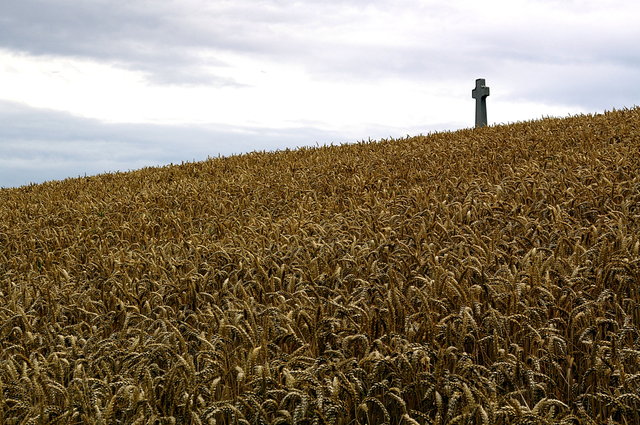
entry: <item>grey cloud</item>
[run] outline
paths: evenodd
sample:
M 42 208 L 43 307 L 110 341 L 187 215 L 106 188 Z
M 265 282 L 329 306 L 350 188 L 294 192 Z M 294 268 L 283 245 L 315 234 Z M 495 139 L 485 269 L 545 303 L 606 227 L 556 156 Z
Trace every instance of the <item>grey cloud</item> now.
M 147 72 L 152 79 L 165 83 L 232 85 L 239 82 L 213 75 L 207 65 L 224 65 L 222 61 L 199 55 L 203 51 L 227 51 L 301 63 L 312 73 L 350 79 L 394 77 L 416 78 L 437 77 L 463 73 L 465 69 L 483 69 L 487 62 L 493 62 L 496 68 L 505 57 L 512 61 L 564 63 L 568 60 L 593 60 L 638 65 L 640 56 L 634 45 L 640 30 L 619 28 L 607 21 L 594 27 L 587 19 L 600 11 L 593 5 L 582 8 L 558 2 L 549 2 L 558 13 L 550 16 L 518 16 L 504 21 L 467 16 L 465 10 L 453 5 L 419 1 L 331 1 L 309 0 L 302 2 L 271 0 L 260 2 L 152 1 L 132 0 L 128 2 L 59 0 L 22 0 L 5 2 L 0 7 L 0 41 L 5 47 L 34 53 L 87 57 L 118 62 L 126 66 Z M 408 46 L 370 46 L 349 39 L 326 41 L 319 36 L 344 31 L 347 35 L 368 25 L 366 12 L 372 10 L 383 17 L 378 33 L 382 35 L 407 32 L 402 17 L 408 14 L 422 22 L 422 28 L 413 28 L 415 40 Z M 575 21 L 567 23 L 562 20 L 571 15 Z
M 16 103 L 0 101 L 0 187 L 10 187 L 56 179 L 114 171 L 124 171 L 143 167 L 206 159 L 208 157 L 223 156 L 257 150 L 272 150 L 319 144 L 348 142 L 333 133 L 310 127 L 286 129 L 240 128 L 229 126 L 177 126 L 142 124 L 108 124 L 60 112 L 33 108 Z
M 304 37 L 305 33 L 319 22 L 324 26 L 328 19 L 332 24 L 341 18 L 339 13 L 327 14 L 327 4 L 316 2 L 297 4 L 277 1 L 255 2 L 239 1 L 230 3 L 165 1 L 155 2 L 136 0 L 121 2 L 98 0 L 80 2 L 73 0 L 22 0 L 1 3 L 0 8 L 0 46 L 39 55 L 55 55 L 88 58 L 111 61 L 130 68 L 146 72 L 151 80 L 163 83 L 190 84 L 239 85 L 237 81 L 217 76 L 211 72 L 210 66 L 225 66 L 224 61 L 215 58 L 215 52 L 222 51 L 251 55 L 263 55 L 276 60 L 298 60 L 301 54 L 314 49 Z M 202 52 L 213 52 L 203 57 Z M 334 5 L 332 12 L 341 7 Z
M 233 85 L 241 83 L 211 74 L 208 65 L 224 66 L 224 62 L 215 59 L 215 51 L 223 51 L 267 57 L 272 60 L 296 62 L 305 66 L 309 72 L 356 79 L 413 73 L 412 61 L 407 61 L 414 54 L 443 59 L 429 49 L 383 48 L 363 46 L 348 39 L 328 41 L 321 36 L 347 30 L 357 30 L 365 24 L 363 11 L 368 7 L 390 15 L 399 7 L 393 2 L 334 1 L 310 1 L 295 3 L 274 0 L 262 2 L 239 1 L 230 3 L 206 2 L 148 2 L 144 1 L 114 2 L 102 0 L 79 2 L 72 0 L 22 0 L 18 2 L 5 2 L 1 6 L 0 44 L 7 48 L 29 52 L 33 54 L 70 56 L 112 61 L 127 67 L 147 72 L 152 80 L 163 83 Z M 444 12 L 439 8 L 416 7 L 416 2 L 404 2 L 405 7 L 413 7 L 431 21 Z M 201 56 L 202 51 L 213 52 L 213 60 L 211 55 Z M 390 26 L 379 30 L 383 32 L 394 28 Z M 403 26 L 398 22 L 397 30 Z
M 103 0 L 83 2 L 67 0 L 52 1 L 42 0 L 25 0 L 17 2 L 4 2 L 0 7 L 2 22 L 0 29 L 0 39 L 3 47 L 41 55 L 58 55 L 112 61 L 131 68 L 147 72 L 152 80 L 171 83 L 233 85 L 235 81 L 218 77 L 206 69 L 210 65 L 225 65 L 220 61 L 209 58 L 203 60 L 198 54 L 202 49 L 217 48 L 245 51 L 252 48 L 249 42 L 229 25 L 224 25 L 212 15 L 210 24 L 206 22 L 206 17 L 198 16 L 198 10 L 191 10 L 191 15 L 183 15 L 178 4 L 169 2 L 112 2 Z

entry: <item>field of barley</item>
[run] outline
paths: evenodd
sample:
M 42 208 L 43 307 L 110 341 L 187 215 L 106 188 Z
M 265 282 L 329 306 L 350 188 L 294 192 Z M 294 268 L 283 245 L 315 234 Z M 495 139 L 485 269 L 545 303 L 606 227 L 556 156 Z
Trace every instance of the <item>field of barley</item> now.
M 0 190 L 0 424 L 262 424 L 267 425 L 640 424 L 640 107 L 598 114 L 520 123 L 393 140 L 245 155 Z

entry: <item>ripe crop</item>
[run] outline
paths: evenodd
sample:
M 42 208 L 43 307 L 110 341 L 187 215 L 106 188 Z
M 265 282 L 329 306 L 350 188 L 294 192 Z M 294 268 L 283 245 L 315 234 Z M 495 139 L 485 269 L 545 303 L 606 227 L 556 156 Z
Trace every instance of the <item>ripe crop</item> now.
M 640 424 L 640 108 L 601 114 L 552 119 L 377 142 L 244 155 L 0 190 L 0 424 L 413 424 Z

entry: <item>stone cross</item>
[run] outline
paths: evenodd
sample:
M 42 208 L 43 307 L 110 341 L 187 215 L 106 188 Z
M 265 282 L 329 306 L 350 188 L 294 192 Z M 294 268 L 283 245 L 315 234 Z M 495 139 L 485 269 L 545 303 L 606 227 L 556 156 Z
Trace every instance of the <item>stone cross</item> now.
M 472 91 L 472 96 L 476 101 L 475 128 L 486 126 L 487 122 L 486 96 L 487 98 L 490 93 L 489 87 L 485 87 L 485 79 L 476 79 L 476 87 Z

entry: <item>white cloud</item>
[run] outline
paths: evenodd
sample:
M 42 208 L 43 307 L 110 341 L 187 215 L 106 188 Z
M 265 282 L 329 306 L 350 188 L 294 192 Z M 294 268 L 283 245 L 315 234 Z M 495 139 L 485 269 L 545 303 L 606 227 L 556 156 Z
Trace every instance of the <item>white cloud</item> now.
M 156 123 L 161 124 L 219 124 L 281 128 L 297 127 L 300 122 L 314 121 L 316 125 L 327 130 L 340 130 L 352 138 L 365 135 L 355 133 L 368 124 L 383 123 L 390 128 L 413 128 L 441 122 L 451 116 L 442 112 L 454 110 L 461 102 L 447 98 L 442 86 L 420 84 L 399 79 L 379 80 L 374 90 L 368 82 L 324 81 L 306 73 L 303 68 L 278 64 L 270 61 L 227 56 L 227 62 L 234 64 L 225 70 L 244 85 L 237 87 L 161 86 L 146 80 L 141 73 L 122 69 L 112 65 L 86 60 L 35 57 L 0 51 L 0 60 L 12 64 L 10 69 L 0 69 L 0 90 L 6 99 L 27 104 L 33 107 L 55 109 L 108 122 Z M 425 122 L 425 98 L 441 105 L 432 111 L 429 122 Z M 458 126 L 464 125 L 464 118 L 458 120 Z

